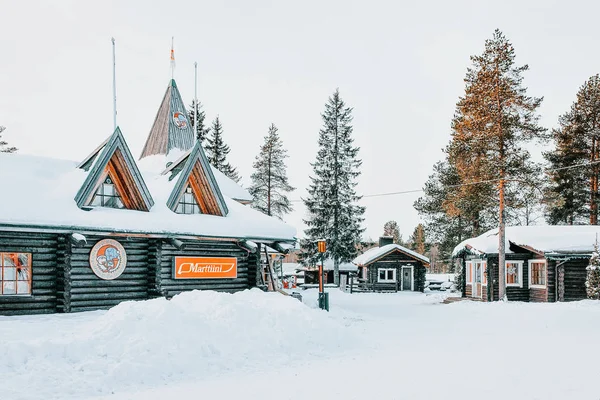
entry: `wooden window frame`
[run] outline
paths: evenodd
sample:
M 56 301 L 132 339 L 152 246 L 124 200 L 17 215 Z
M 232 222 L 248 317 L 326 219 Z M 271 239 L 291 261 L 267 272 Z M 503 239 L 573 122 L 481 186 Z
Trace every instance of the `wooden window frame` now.
M 546 289 L 547 287 L 548 281 L 548 277 L 547 260 L 543 259 L 531 259 L 533 260 L 528 260 L 528 269 L 529 277 L 528 279 L 529 287 L 532 288 Z M 543 264 L 544 266 L 544 279 L 545 283 L 543 284 L 533 284 L 532 281 L 532 264 Z
M 0 297 L 8 296 L 9 297 L 15 296 L 24 297 L 28 297 L 32 296 L 32 258 L 33 254 L 29 252 L 15 251 L 2 251 L 0 254 Z M 6 282 L 11 282 L 11 281 L 15 283 L 15 293 L 5 294 L 4 291 L 5 274 L 4 257 L 7 254 L 15 254 L 17 255 L 22 254 L 27 255 L 28 265 L 24 266 L 15 267 L 15 280 L 6 280 Z M 28 271 L 28 278 L 27 280 L 29 289 L 29 293 L 18 293 L 18 282 L 21 281 L 22 282 L 26 280 L 18 279 L 19 275 L 18 270 L 19 267 L 26 267 Z M 6 267 L 11 269 L 12 267 Z
M 505 263 L 505 279 L 506 287 L 517 287 L 522 288 L 523 286 L 523 265 L 524 261 L 522 260 L 507 260 Z M 510 264 L 516 264 L 518 265 L 517 274 L 519 281 L 518 283 L 508 283 L 508 265 Z
M 377 282 L 380 283 L 394 283 L 397 281 L 397 277 L 396 268 L 378 268 L 377 271 Z M 387 274 L 388 270 L 393 272 L 393 276 L 392 280 L 387 279 Z M 380 276 L 380 271 L 386 271 L 386 279 L 382 280 Z

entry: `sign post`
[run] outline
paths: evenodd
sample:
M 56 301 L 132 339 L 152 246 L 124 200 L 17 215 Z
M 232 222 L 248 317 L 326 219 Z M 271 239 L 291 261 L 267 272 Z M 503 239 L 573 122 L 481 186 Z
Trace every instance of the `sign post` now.
M 328 293 L 325 293 L 324 288 L 324 257 L 326 250 L 326 241 L 322 239 L 317 241 L 318 248 L 318 252 L 321 253 L 321 264 L 319 267 L 319 291 L 318 300 L 319 308 L 329 311 L 329 302 Z

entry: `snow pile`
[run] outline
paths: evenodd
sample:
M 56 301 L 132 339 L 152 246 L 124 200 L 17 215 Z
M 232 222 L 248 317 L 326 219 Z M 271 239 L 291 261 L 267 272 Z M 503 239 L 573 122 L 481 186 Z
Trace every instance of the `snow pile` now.
M 61 393 L 60 398 L 81 398 L 92 395 L 104 395 L 137 387 L 153 387 L 163 384 L 222 376 L 230 370 L 249 370 L 262 363 L 268 366 L 284 365 L 308 356 L 313 357 L 342 351 L 347 348 L 337 338 L 350 337 L 343 324 L 330 319 L 327 313 L 308 308 L 296 299 L 276 293 L 264 293 L 256 289 L 231 295 L 209 291 L 197 291 L 182 293 L 169 301 L 162 298 L 143 302 L 125 302 L 105 312 L 92 313 L 87 321 L 70 327 L 70 331 L 51 331 L 69 324 L 56 323 L 53 327 L 49 324 L 35 336 L 21 338 L 19 328 L 31 332 L 31 327 L 18 326 L 28 320 L 0 319 L 0 329 L 3 339 L 0 345 L 0 373 L 3 383 L 2 393 L 5 398 L 50 398 L 52 393 Z M 3 324 L 13 323 L 12 330 L 2 331 Z

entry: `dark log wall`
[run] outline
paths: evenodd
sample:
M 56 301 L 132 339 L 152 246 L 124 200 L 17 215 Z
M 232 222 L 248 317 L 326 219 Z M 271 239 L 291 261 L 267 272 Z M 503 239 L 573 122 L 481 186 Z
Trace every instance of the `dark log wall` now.
M 57 280 L 57 261 L 58 236 L 51 234 L 42 234 L 7 232 L 0 232 L 0 252 L 20 252 L 32 254 L 32 296 L 16 295 L 0 296 L 0 315 L 52 313 L 56 312 Z
M 249 282 L 255 280 L 257 256 L 255 255 L 249 256 L 248 252 L 237 246 L 235 242 L 217 241 L 197 241 L 185 240 L 185 250 L 179 250 L 167 243 L 162 243 L 161 260 L 161 275 L 160 279 L 162 287 L 162 291 L 168 298 L 184 291 L 197 289 L 202 290 L 212 290 L 233 292 L 246 289 L 250 286 Z M 209 257 L 237 257 L 237 279 L 173 279 L 173 265 L 175 256 L 188 256 L 192 257 L 196 256 Z M 251 264 L 252 272 L 249 274 L 249 264 Z
M 368 265 L 367 276 L 369 286 L 374 290 L 389 291 L 402 290 L 402 267 L 413 266 L 414 291 L 424 292 L 426 268 L 421 261 L 410 259 L 404 254 L 397 252 L 393 252 L 373 263 Z M 378 268 L 396 268 L 396 283 L 382 283 L 378 282 Z
M 565 266 L 564 283 L 564 301 L 573 301 L 585 299 L 587 298 L 585 283 L 587 275 L 586 267 L 589 265 L 589 258 L 584 258 L 582 259 L 572 259 L 566 262 Z
M 556 260 L 547 260 L 547 302 L 556 302 Z
M 534 258 L 539 258 L 529 254 L 506 254 L 506 261 L 523 261 L 522 287 L 508 286 L 506 288 L 506 294 L 509 301 L 521 301 L 528 302 L 530 299 L 530 292 L 528 284 L 529 280 L 528 265 L 528 260 Z M 499 285 L 498 278 L 499 274 L 498 261 L 498 255 L 493 255 L 488 257 L 488 269 L 491 269 L 494 277 L 493 288 L 493 301 L 499 300 Z
M 90 267 L 89 258 L 92 248 L 97 242 L 107 237 L 92 236 L 86 235 L 87 243 L 84 247 L 72 247 L 71 266 L 71 311 L 82 311 L 108 308 L 127 300 L 143 300 L 148 299 L 149 253 L 149 240 L 140 238 L 111 237 L 116 240 L 124 247 L 127 257 L 127 264 L 123 273 L 117 278 L 113 280 L 104 280 L 96 276 Z

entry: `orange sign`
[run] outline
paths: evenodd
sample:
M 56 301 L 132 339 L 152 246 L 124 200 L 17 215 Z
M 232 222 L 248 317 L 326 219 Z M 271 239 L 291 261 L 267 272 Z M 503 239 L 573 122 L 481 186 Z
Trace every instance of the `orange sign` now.
M 216 258 L 208 257 L 175 257 L 174 279 L 202 279 L 237 278 L 237 259 L 229 257 Z

